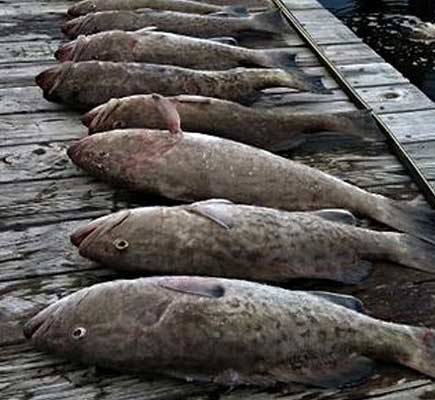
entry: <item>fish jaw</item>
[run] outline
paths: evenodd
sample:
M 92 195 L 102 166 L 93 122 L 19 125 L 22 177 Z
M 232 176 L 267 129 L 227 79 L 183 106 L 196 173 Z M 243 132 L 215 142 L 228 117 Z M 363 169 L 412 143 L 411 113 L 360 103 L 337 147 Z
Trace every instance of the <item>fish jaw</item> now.
M 49 93 L 52 89 L 53 88 L 60 73 L 60 69 L 57 65 L 56 67 L 50 68 L 44 71 L 37 75 L 35 79 L 36 83 L 44 92 L 44 94 Z
M 66 22 L 65 23 L 62 28 L 62 33 L 66 35 L 66 36 L 70 38 L 74 38 L 78 36 L 80 31 L 81 27 L 85 21 L 86 16 L 81 16 Z
M 130 216 L 130 210 L 122 210 L 122 211 L 99 218 L 84 226 L 76 230 L 70 237 L 71 241 L 79 250 L 80 255 L 97 261 L 100 245 L 104 246 L 104 240 L 111 231 L 116 227 L 120 225 Z

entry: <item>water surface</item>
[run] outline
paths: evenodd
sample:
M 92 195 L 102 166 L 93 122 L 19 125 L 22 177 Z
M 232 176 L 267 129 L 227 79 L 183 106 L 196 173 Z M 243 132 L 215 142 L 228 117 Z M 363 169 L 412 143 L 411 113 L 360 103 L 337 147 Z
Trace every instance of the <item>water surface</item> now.
M 329 9 L 347 25 L 372 48 L 429 96 L 435 101 L 435 42 L 418 41 L 412 38 L 412 28 L 422 21 L 435 23 L 435 0 L 319 0 L 325 7 Z

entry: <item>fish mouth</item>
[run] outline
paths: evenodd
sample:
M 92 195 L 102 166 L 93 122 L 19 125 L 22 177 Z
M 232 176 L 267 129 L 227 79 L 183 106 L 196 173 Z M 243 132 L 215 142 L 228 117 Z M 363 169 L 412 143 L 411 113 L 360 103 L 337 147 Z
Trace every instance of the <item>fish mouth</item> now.
M 26 339 L 29 340 L 35 339 L 42 332 L 46 332 L 53 322 L 54 321 L 53 316 L 56 311 L 61 307 L 63 303 L 61 299 L 55 303 L 45 308 L 39 312 L 23 325 L 23 334 Z
M 102 110 L 102 106 L 99 106 L 95 108 L 84 114 L 81 118 L 81 123 L 87 127 L 90 127 L 93 121 Z
M 76 142 L 69 146 L 67 150 L 67 154 L 70 159 L 75 163 L 79 165 L 80 165 L 80 157 L 82 153 L 83 149 L 87 148 L 87 137 Z
M 76 38 L 79 34 L 79 32 L 81 28 L 85 21 L 86 16 L 80 16 L 78 17 L 73 19 L 69 21 L 65 22 L 62 28 L 62 33 L 66 35 L 67 37 L 72 38 Z
M 77 43 L 78 42 L 75 41 L 68 43 L 59 47 L 58 49 L 54 54 L 55 58 L 60 62 L 71 61 L 74 59 L 75 48 L 76 48 Z
M 53 87 L 55 84 L 56 80 L 59 75 L 59 71 L 58 67 L 53 67 L 55 68 L 50 68 L 42 72 L 36 76 L 35 80 L 37 85 L 46 93 L 50 92 Z
M 101 217 L 82 227 L 76 230 L 70 237 L 71 242 L 79 249 L 81 254 L 89 244 L 94 240 L 100 236 L 103 235 L 122 223 L 128 218 L 130 214 L 130 210 L 123 210 L 116 213 Z

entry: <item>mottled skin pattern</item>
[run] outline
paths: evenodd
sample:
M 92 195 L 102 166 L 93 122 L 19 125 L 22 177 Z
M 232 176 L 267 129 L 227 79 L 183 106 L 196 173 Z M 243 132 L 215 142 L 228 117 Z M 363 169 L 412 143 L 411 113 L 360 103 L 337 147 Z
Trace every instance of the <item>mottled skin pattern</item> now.
M 396 229 L 424 238 L 433 243 L 434 225 L 434 211 L 389 199 L 380 195 L 373 194 L 318 170 L 259 149 L 225 139 L 194 133 L 174 135 L 166 131 L 126 129 L 101 133 L 86 137 L 69 148 L 68 155 L 79 166 L 95 176 L 115 184 L 120 184 L 136 191 L 159 194 L 168 198 L 189 202 L 214 198 L 225 198 L 236 203 L 250 204 L 293 211 L 315 210 L 325 208 L 342 208 L 374 219 Z
M 89 36 L 81 36 L 74 41 L 63 45 L 56 53 L 56 57 L 61 61 L 88 61 L 93 60 L 127 62 L 139 62 L 175 65 L 188 68 L 201 69 L 223 70 L 243 66 L 271 67 L 290 66 L 295 66 L 294 57 L 288 50 L 256 50 L 219 43 L 214 41 L 163 32 L 147 31 L 132 32 L 116 31 L 107 31 Z
M 379 131 L 370 115 L 362 111 L 358 111 L 328 114 L 298 114 L 277 109 L 266 109 L 246 107 L 236 103 L 219 99 L 182 95 L 168 98 L 175 106 L 180 116 L 183 130 L 190 132 L 199 132 L 217 136 L 252 145 L 263 149 L 290 148 L 295 147 L 304 136 L 320 131 L 328 131 L 341 132 L 351 135 L 356 135 L 364 139 L 381 138 Z M 135 128 L 166 129 L 164 120 L 156 108 L 152 95 L 137 95 L 119 99 L 115 99 L 88 112 L 82 120 L 89 128 L 89 133 L 101 132 L 119 128 Z
M 388 232 L 377 232 L 341 223 L 331 222 L 314 213 L 291 213 L 265 208 L 232 204 L 223 200 L 211 200 L 186 206 L 137 208 L 103 217 L 77 230 L 72 236 L 73 243 L 78 246 L 81 255 L 116 269 L 125 270 L 141 274 L 148 273 L 215 276 L 272 282 L 281 282 L 296 278 L 314 278 L 335 280 L 347 283 L 355 283 L 366 277 L 371 271 L 369 266 L 361 261 L 385 259 L 413 267 L 431 270 L 435 261 L 435 247 L 420 242 L 404 234 Z M 129 244 L 125 248 L 118 244 L 123 241 Z
M 336 374 L 339 369 L 347 369 L 356 355 L 392 360 L 415 368 L 434 377 L 433 344 L 433 333 L 427 329 L 409 327 L 377 320 L 336 304 L 318 295 L 297 291 L 290 291 L 249 282 L 212 278 L 188 277 L 163 277 L 108 282 L 83 289 L 61 300 L 35 316 L 24 328 L 25 334 L 38 349 L 46 350 L 88 364 L 114 369 L 164 374 L 181 378 L 215 382 L 227 385 L 249 384 L 266 385 L 295 382 L 331 387 L 329 376 Z
M 289 33 L 290 29 L 282 17 L 279 11 L 271 11 L 246 17 L 202 15 L 147 9 L 133 11 L 103 11 L 76 18 L 64 24 L 63 31 L 68 37 L 74 38 L 80 35 L 88 35 L 103 31 L 116 30 L 135 31 L 147 27 L 156 27 L 158 30 L 203 38 L 228 36 L 237 37 L 244 33 L 251 32 L 261 34 L 280 34 Z
M 84 0 L 78 2 L 68 9 L 68 14 L 74 17 L 100 11 L 115 10 L 133 10 L 143 8 L 149 8 L 200 14 L 207 14 L 222 11 L 225 7 L 204 3 L 204 2 L 185 0 Z
M 64 103 L 72 107 L 86 110 L 106 102 L 111 99 L 136 94 L 159 93 L 163 95 L 191 94 L 222 98 L 230 100 L 249 103 L 259 95 L 259 91 L 266 88 L 279 86 L 303 89 L 311 87 L 308 77 L 297 70 L 265 69 L 252 69 L 238 68 L 225 71 L 198 71 L 179 67 L 150 64 L 105 62 L 97 61 L 87 61 L 75 63 L 66 62 L 46 70 L 36 77 L 36 82 L 44 91 L 44 96 L 47 100 Z

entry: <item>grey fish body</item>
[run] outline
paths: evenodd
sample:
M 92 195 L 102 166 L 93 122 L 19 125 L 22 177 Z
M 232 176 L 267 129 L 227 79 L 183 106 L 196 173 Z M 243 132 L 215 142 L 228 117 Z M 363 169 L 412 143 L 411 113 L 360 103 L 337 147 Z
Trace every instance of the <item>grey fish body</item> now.
M 242 66 L 273 67 L 295 67 L 295 55 L 286 50 L 257 50 L 220 43 L 215 41 L 162 32 L 148 31 L 131 32 L 117 31 L 107 31 L 89 36 L 81 36 L 74 41 L 61 46 L 55 56 L 61 61 L 88 61 L 93 60 L 127 62 L 141 62 L 155 64 L 167 64 L 196 69 L 202 69 L 223 70 Z
M 305 137 L 319 131 L 327 131 L 340 132 L 366 139 L 379 139 L 381 135 L 370 115 L 361 111 L 357 111 L 328 114 L 300 114 L 274 109 L 255 108 L 247 107 L 236 103 L 218 99 L 195 96 L 182 95 L 168 98 L 174 105 L 180 115 L 182 128 L 189 132 L 199 132 L 221 137 L 248 144 L 264 149 L 277 150 L 287 149 L 295 147 L 303 141 Z M 89 133 L 103 132 L 119 128 L 136 128 L 165 129 L 167 125 L 157 109 L 152 95 L 138 95 L 119 99 L 114 99 L 88 112 L 82 119 L 85 125 L 89 127 Z
M 36 82 L 44 91 L 44 96 L 47 100 L 64 103 L 72 107 L 86 110 L 106 102 L 113 98 L 123 97 L 135 94 L 159 93 L 163 95 L 193 94 L 221 98 L 245 103 L 249 103 L 259 96 L 261 89 L 279 86 L 297 88 L 295 87 L 322 91 L 326 90 L 321 83 L 319 78 L 308 76 L 297 70 L 265 69 L 251 69 L 239 68 L 223 71 L 200 71 L 166 65 L 88 61 L 75 63 L 66 62 L 46 70 L 36 77 Z
M 68 151 L 69 156 L 76 164 L 90 173 L 109 182 L 126 186 L 135 191 L 159 194 L 168 198 L 189 202 L 214 198 L 225 198 L 236 203 L 251 204 L 293 211 L 300 211 L 330 208 L 342 208 L 377 220 L 397 229 L 431 241 L 434 230 L 434 211 L 418 208 L 371 193 L 318 170 L 259 149 L 225 139 L 194 133 L 172 134 L 166 131 L 126 129 L 101 133 L 86 137 L 70 147 Z
M 208 381 L 231 386 L 246 384 L 269 386 L 279 383 L 300 383 L 324 387 L 332 387 L 360 383 L 374 372 L 371 358 L 393 361 L 407 365 L 431 376 L 435 375 L 433 356 L 434 341 L 433 330 L 388 323 L 368 317 L 354 310 L 362 306 L 355 298 L 325 293 L 311 293 L 285 290 L 243 281 L 194 277 L 162 277 L 123 281 L 112 281 L 81 290 L 59 301 L 38 314 L 25 325 L 24 333 L 38 349 L 50 351 L 71 359 L 106 368 L 139 372 L 159 373 L 186 379 Z
M 271 282 L 284 282 L 291 279 L 304 278 L 328 279 L 348 283 L 358 283 L 371 273 L 371 260 L 389 260 L 418 269 L 435 272 L 435 247 L 405 234 L 373 231 L 346 224 L 349 214 L 333 210 L 316 213 L 292 213 L 266 208 L 234 204 L 224 200 L 217 199 L 177 207 L 151 207 L 126 210 L 100 218 L 74 232 L 70 239 L 78 248 L 81 255 L 115 269 L 141 274 L 157 273 L 161 274 L 213 276 Z
M 284 20 L 279 11 L 271 11 L 246 17 L 239 17 L 207 15 L 200 15 L 148 9 L 132 11 L 106 11 L 89 14 L 69 21 L 64 24 L 63 31 L 69 38 L 75 38 L 80 35 L 88 35 L 103 31 L 116 30 L 135 31 L 147 27 L 154 27 L 161 31 L 170 32 L 185 35 L 205 38 L 226 36 L 237 37 L 248 32 L 267 35 L 289 33 L 290 29 Z
M 68 14 L 71 16 L 76 17 L 90 13 L 113 10 L 132 10 L 144 8 L 161 9 L 188 13 L 207 14 L 222 11 L 225 7 L 220 6 L 197 1 L 183 0 L 84 0 L 76 3 L 68 9 Z

